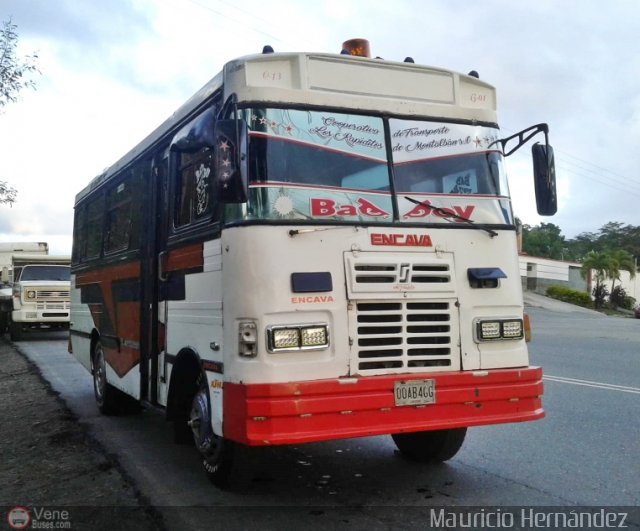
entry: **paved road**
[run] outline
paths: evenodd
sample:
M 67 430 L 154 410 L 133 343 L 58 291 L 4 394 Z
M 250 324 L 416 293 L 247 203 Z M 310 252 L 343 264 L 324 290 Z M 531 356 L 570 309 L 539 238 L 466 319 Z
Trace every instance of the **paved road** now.
M 529 309 L 534 329 L 534 339 L 530 347 L 532 363 L 544 366 L 546 418 L 539 422 L 471 429 L 461 452 L 451 462 L 441 465 L 417 465 L 399 458 L 389 437 L 377 437 L 273 449 L 260 449 L 242 456 L 236 488 L 225 493 L 207 483 L 194 449 L 172 445 L 170 427 L 156 410 L 146 410 L 139 416 L 114 418 L 100 417 L 95 409 L 90 375 L 66 352 L 66 336 L 57 334 L 17 344 L 40 367 L 43 373 L 82 420 L 88 423 L 98 439 L 116 455 L 154 505 L 162 506 L 171 528 L 206 529 L 214 519 L 220 525 L 244 519 L 247 528 L 299 527 L 302 523 L 310 529 L 349 525 L 350 529 L 421 528 L 429 507 L 436 505 L 476 506 L 561 505 L 640 505 L 640 478 L 637 458 L 640 454 L 640 321 L 576 312 L 559 312 L 533 307 Z M 237 506 L 249 507 L 239 513 Z

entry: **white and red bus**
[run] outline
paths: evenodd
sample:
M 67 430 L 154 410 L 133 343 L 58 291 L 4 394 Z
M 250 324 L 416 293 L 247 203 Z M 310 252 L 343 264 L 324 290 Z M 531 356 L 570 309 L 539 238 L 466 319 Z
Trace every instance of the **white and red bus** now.
M 72 273 L 71 340 L 73 354 L 92 372 L 99 409 L 106 415 L 142 401 L 165 409 L 178 441 L 193 438 L 210 479 L 220 486 L 228 480 L 235 446 L 283 445 L 390 433 L 401 452 L 417 460 L 448 460 L 460 449 L 467 427 L 542 419 L 542 369 L 529 366 L 515 224 L 503 159 L 539 133 L 545 142 L 532 145 L 538 211 L 545 216 L 556 212 L 554 161 L 545 123 L 504 139 L 497 126 L 495 89 L 477 77 L 431 67 L 351 55 L 348 41 L 342 54 L 263 53 L 234 60 L 156 130 L 79 193 L 76 198 Z

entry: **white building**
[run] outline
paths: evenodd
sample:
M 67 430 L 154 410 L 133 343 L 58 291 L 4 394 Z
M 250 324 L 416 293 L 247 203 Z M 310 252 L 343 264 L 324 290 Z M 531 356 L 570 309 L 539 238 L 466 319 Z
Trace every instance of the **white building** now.
M 525 254 L 519 254 L 520 272 L 522 282 L 523 290 L 533 291 L 544 294 L 547 288 L 551 286 L 564 286 L 575 290 L 588 292 L 587 280 L 583 279 L 580 272 L 581 268 L 581 264 L 574 262 L 569 262 L 529 256 Z
M 519 254 L 520 272 L 523 290 L 533 291 L 544 294 L 548 286 L 563 286 L 580 291 L 591 293 L 593 272 L 591 278 L 585 279 L 581 277 L 581 264 L 576 262 L 569 262 L 529 256 L 525 254 Z M 621 270 L 620 280 L 615 283 L 624 287 L 627 295 L 633 297 L 640 304 L 640 274 L 636 274 L 635 278 L 631 279 L 629 273 Z M 612 280 L 607 278 L 605 282 L 610 291 Z

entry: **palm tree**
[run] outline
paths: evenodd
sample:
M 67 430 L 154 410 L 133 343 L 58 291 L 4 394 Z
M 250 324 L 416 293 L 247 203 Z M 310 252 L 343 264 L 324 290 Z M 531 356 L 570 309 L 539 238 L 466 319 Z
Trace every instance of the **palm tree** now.
M 633 279 L 636 273 L 636 265 L 633 256 L 626 250 L 619 249 L 608 253 L 611 259 L 610 264 L 610 268 L 607 272 L 608 277 L 612 279 L 612 284 L 611 293 L 613 293 L 616 280 L 620 280 L 620 271 L 626 271 L 630 273 L 630 278 Z
M 604 303 L 604 299 L 606 296 L 604 282 L 608 274 L 612 269 L 612 259 L 609 253 L 590 251 L 584 258 L 581 268 L 581 274 L 583 278 L 588 278 L 592 270 L 595 272 L 594 279 L 596 284 L 592 292 L 594 296 L 595 307 L 600 308 Z

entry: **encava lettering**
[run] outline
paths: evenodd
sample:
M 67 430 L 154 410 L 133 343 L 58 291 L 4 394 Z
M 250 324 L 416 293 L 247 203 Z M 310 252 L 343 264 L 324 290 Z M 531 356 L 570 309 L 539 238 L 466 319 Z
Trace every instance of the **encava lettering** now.
M 426 247 L 432 247 L 432 242 L 430 236 L 426 235 L 404 234 L 385 234 L 373 233 L 371 236 L 371 244 L 379 246 L 403 246 Z

